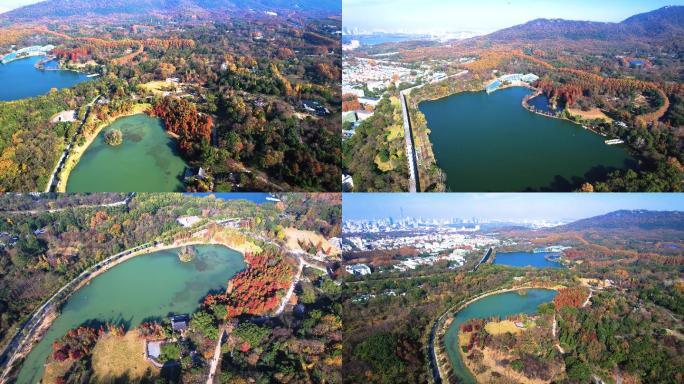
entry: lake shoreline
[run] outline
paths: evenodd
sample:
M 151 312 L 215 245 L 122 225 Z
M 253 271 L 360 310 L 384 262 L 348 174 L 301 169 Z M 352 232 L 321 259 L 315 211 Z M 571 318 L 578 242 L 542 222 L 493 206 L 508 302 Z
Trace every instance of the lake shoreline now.
M 40 343 L 54 322 L 60 315 L 60 308 L 77 292 L 82 288 L 90 284 L 92 280 L 115 267 L 129 261 L 134 258 L 152 253 L 164 251 L 179 248 L 184 246 L 203 245 L 218 245 L 239 253 L 246 265 L 245 253 L 249 250 L 243 247 L 223 241 L 217 240 L 213 238 L 207 240 L 195 238 L 185 239 L 187 240 L 175 241 L 170 244 L 160 244 L 135 251 L 114 260 L 102 267 L 89 274 L 81 281 L 68 293 L 56 303 L 52 304 L 48 311 L 42 315 L 37 324 L 33 329 L 29 331 L 28 341 L 18 350 L 12 356 L 12 364 L 27 357 L 38 343 Z M 21 364 L 17 367 L 11 367 L 12 372 L 17 368 L 19 369 L 13 374 L 8 375 L 15 378 L 20 373 L 22 365 Z M 73 280 L 63 286 L 64 288 L 73 282 Z M 192 234 L 195 235 L 203 230 L 201 230 Z M 93 268 L 96 264 L 89 268 Z
M 111 125 L 117 120 L 121 118 L 132 116 L 143 113 L 152 106 L 149 103 L 135 104 L 130 111 L 115 117 L 109 117 L 107 120 L 100 123 L 90 137 L 87 137 L 85 142 L 82 145 L 73 147 L 64 163 L 64 166 L 62 170 L 58 175 L 58 182 L 56 188 L 55 187 L 56 192 L 66 192 L 66 188 L 68 183 L 68 179 L 71 173 L 75 168 L 83 155 L 98 136 L 103 129 Z
M 544 286 L 536 284 L 522 286 L 506 288 L 500 288 L 496 290 L 480 294 L 447 310 L 444 314 L 437 319 L 437 329 L 434 336 L 439 340 L 435 343 L 433 339 L 432 349 L 434 352 L 434 359 L 436 362 L 441 381 L 446 383 L 448 378 L 442 373 L 450 370 L 453 375 L 454 369 L 450 357 L 447 351 L 444 339 L 457 314 L 473 303 L 487 297 L 499 294 L 530 289 L 540 289 L 557 291 L 565 286 L 558 284 L 551 286 Z M 448 366 L 443 368 L 439 361 L 448 361 Z M 460 359 L 466 363 L 461 354 Z M 440 349 L 434 348 L 436 343 Z M 464 353 L 458 348 L 460 354 Z M 443 357 L 446 352 L 446 359 Z M 458 339 L 458 331 L 457 333 L 457 341 Z
M 506 190 L 529 191 L 573 191 L 579 189 L 582 183 L 602 181 L 607 173 L 614 170 L 634 168 L 636 163 L 635 155 L 628 146 L 617 146 L 613 149 L 605 145 L 606 135 L 569 118 L 546 113 L 540 106 L 534 111 L 530 100 L 543 94 L 540 90 L 531 86 L 515 84 L 502 87 L 496 91 L 508 92 L 504 95 L 497 95 L 491 100 L 485 97 L 482 90 L 466 90 L 435 98 L 422 98 L 418 104 L 429 131 L 428 139 L 435 155 L 436 165 L 445 176 L 444 181 L 447 190 L 466 192 L 476 190 L 494 192 Z M 520 107 L 533 114 L 555 119 L 558 123 L 542 120 L 528 120 L 527 113 L 521 112 Z M 589 155 L 572 161 L 573 153 L 585 149 Z M 490 145 L 500 149 L 486 156 L 476 148 L 484 150 Z M 524 148 L 529 155 L 516 158 L 516 148 Z M 537 170 L 526 174 L 516 170 L 525 168 Z M 562 121 L 569 121 L 572 125 L 563 126 Z M 564 129 L 552 130 L 547 128 L 557 126 Z M 547 100 L 541 98 L 533 101 L 540 103 Z M 466 97 L 456 101 L 452 97 Z M 527 128 L 515 131 L 514 127 Z M 511 121 L 504 120 L 502 113 Z M 513 159 L 509 163 L 503 159 Z M 517 105 L 509 104 L 513 100 Z M 578 131 L 574 127 L 584 128 Z
M 0 93 L 0 102 L 10 103 L 14 102 L 18 102 L 47 95 L 52 88 L 59 89 L 65 89 L 72 88 L 81 83 L 93 80 L 86 72 L 62 68 L 61 63 L 59 68 L 38 68 L 38 65 L 44 61 L 48 56 L 44 54 L 39 54 L 13 59 L 5 64 L 0 64 L 0 82 L 5 86 Z

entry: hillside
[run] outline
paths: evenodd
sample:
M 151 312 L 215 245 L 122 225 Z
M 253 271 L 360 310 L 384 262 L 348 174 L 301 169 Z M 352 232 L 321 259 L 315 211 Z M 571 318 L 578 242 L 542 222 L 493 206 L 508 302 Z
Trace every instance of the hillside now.
M 291 13 L 296 10 L 305 13 L 336 14 L 341 13 L 341 5 L 339 1 L 333 0 L 298 0 L 294 1 L 280 0 L 49 0 L 19 8 L 1 15 L 0 19 L 15 21 L 29 21 L 43 18 L 70 17 L 74 16 L 85 17 L 89 15 L 103 16 L 116 15 L 125 15 L 138 16 L 154 14 L 165 15 L 188 15 L 209 16 L 213 14 L 221 14 L 251 11 L 262 12 Z
M 554 231 L 573 231 L 595 229 L 601 230 L 638 229 L 650 230 L 655 229 L 663 229 L 684 231 L 684 212 L 678 211 L 659 211 L 637 210 L 620 210 L 606 214 L 576 221 L 572 223 L 554 228 Z
M 493 41 L 504 42 L 514 40 L 566 39 L 571 40 L 581 40 L 585 39 L 598 40 L 633 39 L 650 39 L 671 38 L 677 36 L 684 36 L 684 6 L 669 6 L 645 13 L 633 16 L 619 23 L 613 23 L 569 20 L 559 19 L 536 19 L 523 24 L 500 30 L 485 36 L 475 38 L 474 41 Z

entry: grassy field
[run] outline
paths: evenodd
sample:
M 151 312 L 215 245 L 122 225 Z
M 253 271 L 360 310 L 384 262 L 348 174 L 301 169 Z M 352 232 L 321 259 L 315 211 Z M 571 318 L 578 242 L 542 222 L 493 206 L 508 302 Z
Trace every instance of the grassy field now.
M 178 84 L 172 82 L 160 81 L 152 81 L 138 86 L 143 89 L 151 92 L 158 96 L 163 94 L 166 91 L 177 91 Z
M 283 230 L 286 240 L 286 244 L 289 249 L 296 250 L 302 250 L 299 244 L 299 240 L 306 242 L 310 242 L 314 245 L 321 243 L 324 250 L 330 248 L 331 250 L 331 255 L 335 255 L 340 253 L 339 249 L 331 245 L 328 240 L 319 234 L 309 231 L 300 230 L 295 228 L 287 228 Z
M 503 334 L 509 332 L 514 334 L 517 333 L 522 332 L 523 329 L 519 328 L 512 321 L 506 320 L 496 322 L 489 322 L 484 326 L 487 332 L 493 335 L 498 335 Z
M 123 337 L 119 336 L 106 335 L 101 338 L 93 350 L 92 361 L 93 370 L 96 382 L 102 383 L 106 383 L 113 378 L 120 377 L 124 375 L 131 379 L 142 378 L 150 371 L 157 375 L 159 370 L 144 359 L 144 341 L 138 337 L 138 332 L 134 330 L 126 333 Z
M 64 376 L 71 366 L 73 361 L 71 360 L 65 360 L 67 361 L 60 362 L 54 361 L 47 364 L 45 366 L 42 383 L 56 383 L 59 377 Z
M 593 108 L 587 111 L 584 111 L 578 108 L 577 109 L 569 108 L 568 111 L 571 115 L 578 116 L 582 119 L 588 120 L 597 119 L 602 119 L 608 122 L 612 122 L 613 120 L 602 112 L 599 108 Z

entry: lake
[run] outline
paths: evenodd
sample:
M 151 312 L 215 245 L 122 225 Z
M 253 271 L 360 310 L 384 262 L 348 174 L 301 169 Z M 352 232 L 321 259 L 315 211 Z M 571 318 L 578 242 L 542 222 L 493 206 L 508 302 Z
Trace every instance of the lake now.
M 45 71 L 36 69 L 35 64 L 45 57 L 41 56 L 35 56 L 18 60 L 5 64 L 0 64 L 0 101 L 12 101 L 36 96 L 43 95 L 49 92 L 51 88 L 68 88 L 84 81 L 90 80 L 85 74 L 77 72 L 64 70 L 53 70 Z
M 273 202 L 267 199 L 272 197 L 271 193 L 257 192 L 194 192 L 192 193 L 188 193 L 188 195 L 199 197 L 213 196 L 218 199 L 223 200 L 237 200 L 241 199 L 250 201 L 259 204 L 268 203 Z
M 156 252 L 146 255 L 138 256 L 115 267 L 92 280 L 90 284 L 77 291 L 67 302 L 41 341 L 32 349 L 23 364 L 17 380 L 18 384 L 34 384 L 43 376 L 43 366 L 51 352 L 53 341 L 65 335 L 67 331 L 90 321 L 111 322 L 124 325 L 130 329 L 151 318 L 163 318 L 171 314 L 181 314 L 194 312 L 205 295 L 211 291 L 225 290 L 227 281 L 247 266 L 241 254 L 222 246 L 214 245 L 195 246 L 198 255 L 190 262 L 184 263 L 179 260 L 177 249 Z
M 419 108 L 426 117 L 437 164 L 446 174 L 447 190 L 469 192 L 504 191 L 508 192 L 529 191 L 574 191 L 586 179 L 594 180 L 602 178 L 609 171 L 636 166 L 624 146 L 609 146 L 604 143 L 605 138 L 568 121 L 551 118 L 532 113 L 521 106 L 522 99 L 532 91 L 522 87 L 512 87 L 488 94 L 484 91 L 460 93 L 437 100 L 421 102 Z
M 517 267 L 528 267 L 528 266 L 540 268 L 560 268 L 563 266 L 558 262 L 550 261 L 546 259 L 547 256 L 556 255 L 556 253 L 546 252 L 539 253 L 527 252 L 511 252 L 501 253 L 497 252 L 494 263 L 495 264 Z
M 362 46 L 370 46 L 382 44 L 418 40 L 425 40 L 430 38 L 430 35 L 414 34 L 388 33 L 372 33 L 374 34 L 360 35 L 345 35 L 342 39 L 344 44 L 348 44 L 353 40 L 358 40 Z
M 103 129 L 82 156 L 79 162 L 72 171 L 68 179 L 66 188 L 67 192 L 175 192 L 184 190 L 183 177 L 187 165 L 180 155 L 176 141 L 166 133 L 159 119 L 142 114 L 118 118 L 114 123 Z M 118 146 L 109 146 L 104 139 L 107 132 L 118 128 L 123 134 L 123 143 Z
M 445 347 L 455 375 L 462 380 L 463 384 L 476 384 L 475 380 L 462 360 L 459 350 L 458 339 L 459 326 L 468 320 L 475 318 L 488 318 L 494 316 L 498 316 L 504 318 L 511 315 L 523 313 L 528 314 L 534 314 L 540 304 L 552 301 L 558 292 L 545 289 L 527 289 L 525 294 L 520 294 L 519 291 L 502 293 L 485 297 L 472 303 L 457 313 L 444 338 Z

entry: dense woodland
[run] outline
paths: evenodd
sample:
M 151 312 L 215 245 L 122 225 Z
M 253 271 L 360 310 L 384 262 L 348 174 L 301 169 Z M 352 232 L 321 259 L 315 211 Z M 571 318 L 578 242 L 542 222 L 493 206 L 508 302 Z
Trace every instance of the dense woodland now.
M 81 144 L 98 131 L 99 123 L 128 112 L 136 101 L 154 101 L 153 113 L 163 118 L 171 133 L 178 135 L 183 156 L 194 166 L 202 166 L 214 182 L 206 184 L 219 191 L 241 190 L 302 191 L 318 190 L 340 191 L 339 83 L 341 75 L 340 43 L 333 35 L 340 27 L 339 19 L 298 14 L 290 19 L 253 17 L 187 23 L 179 32 L 175 23 L 159 21 L 148 25 L 135 24 L 122 20 L 111 20 L 97 27 L 89 27 L 79 23 L 68 26 L 26 27 L 24 31 L 17 27 L 8 27 L 6 39 L 0 42 L 0 52 L 7 51 L 12 43 L 21 46 L 50 43 L 59 47 L 52 53 L 67 67 L 102 74 L 102 79 L 82 83 L 71 89 L 51 91 L 48 95 L 0 104 L 0 170 L 0 189 L 12 191 L 44 191 L 46 182 L 65 146 L 74 138 Z M 70 108 L 79 110 L 79 120 L 86 117 L 86 106 L 98 95 L 108 102 L 96 104 L 82 131 L 78 129 L 81 122 L 50 124 L 47 120 L 56 113 Z M 180 88 L 152 91 L 146 83 L 163 80 L 177 79 Z M 305 109 L 303 102 L 320 104 L 320 111 L 312 112 Z M 192 183 L 190 190 L 207 189 Z M 168 96 L 162 91 L 175 93 Z
M 618 211 L 610 214 L 543 231 L 515 229 L 501 231 L 497 236 L 534 247 L 561 244 L 572 247 L 564 252 L 569 268 L 556 269 L 514 268 L 485 264 L 474 273 L 466 273 L 476 261 L 471 257 L 462 269 L 450 271 L 446 262 L 420 267 L 413 271 L 376 273 L 363 277 L 348 276 L 343 287 L 345 336 L 344 346 L 345 370 L 349 375 L 347 382 L 400 383 L 426 382 L 431 375 L 428 349 L 428 338 L 432 325 L 444 311 L 482 292 L 526 282 L 547 287 L 559 283 L 569 288 L 561 289 L 554 302 L 540 307 L 536 326 L 548 331 L 526 331 L 522 334 L 492 336 L 478 329 L 479 348 L 486 346 L 499 349 L 509 357 L 500 363 L 530 377 L 550 379 L 553 375 L 558 383 L 585 383 L 595 374 L 607 381 L 619 373 L 625 383 L 674 383 L 682 380 L 676 375 L 682 371 L 682 347 L 684 286 L 679 282 L 684 264 L 681 215 L 677 212 Z M 410 249 L 389 251 L 373 251 L 353 254 L 350 263 L 384 261 L 410 256 Z M 612 281 L 611 286 L 594 288 L 589 305 L 583 306 L 590 290 L 578 278 Z M 558 343 L 567 352 L 561 355 L 550 339 L 551 318 L 554 313 L 558 322 Z M 482 358 L 476 348 L 467 350 L 474 360 Z
M 305 270 L 308 279 L 300 281 L 296 291 L 298 304 L 292 316 L 286 314 L 263 323 L 256 322 L 246 319 L 234 328 L 227 343 L 222 348 L 223 356 L 221 370 L 217 377 L 219 383 L 232 383 L 248 381 L 262 382 L 299 383 L 342 383 L 342 333 L 341 306 L 338 299 L 341 289 L 336 283 L 309 270 Z
M 285 205 L 285 211 L 288 215 L 284 220 L 283 225 L 313 231 L 319 233 L 328 238 L 341 236 L 342 216 L 342 195 L 330 193 L 316 193 L 312 194 L 279 194 Z
M 376 107 L 373 115 L 357 127 L 353 136 L 343 142 L 344 165 L 345 171 L 353 176 L 355 191 L 403 191 L 408 190 L 408 167 L 406 158 L 405 143 L 401 107 L 397 96 L 385 97 Z
M 11 330 L 22 321 L 46 298 L 85 269 L 108 256 L 129 248 L 166 236 L 170 236 L 182 232 L 182 227 L 176 222 L 176 218 L 183 215 L 220 216 L 259 217 L 259 223 L 255 224 L 255 230 L 264 230 L 271 233 L 276 228 L 278 212 L 272 204 L 260 205 L 245 201 L 224 201 L 211 198 L 193 198 L 172 194 L 146 194 L 136 195 L 127 206 L 106 208 L 95 205 L 111 203 L 117 196 L 113 194 L 72 195 L 68 198 L 59 196 L 41 199 L 32 209 L 39 210 L 28 214 L 13 213 L 4 215 L 0 225 L 2 246 L 0 250 L 0 278 L 1 282 L 0 299 L 2 310 L 0 314 L 0 336 L 4 343 Z M 27 202 L 16 204 L 10 200 L 9 205 L 1 207 L 6 211 L 26 208 Z M 52 206 L 72 208 L 52 213 L 40 210 Z

